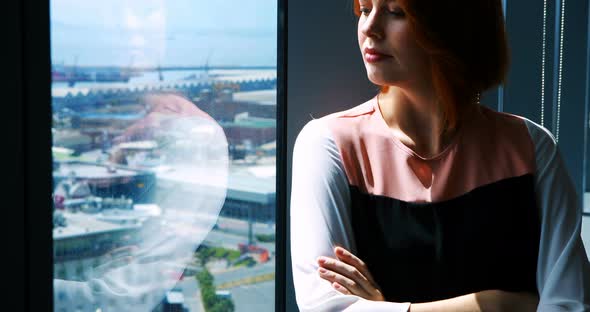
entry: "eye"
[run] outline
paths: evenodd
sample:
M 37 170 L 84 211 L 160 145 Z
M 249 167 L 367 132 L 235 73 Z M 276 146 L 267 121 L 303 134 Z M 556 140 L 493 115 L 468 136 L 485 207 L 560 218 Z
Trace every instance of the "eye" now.
M 371 10 L 370 8 L 364 7 L 360 7 L 360 13 L 365 16 L 368 16 L 370 14 Z
M 388 13 L 397 17 L 403 17 L 405 16 L 405 12 L 400 8 L 396 8 L 388 10 Z

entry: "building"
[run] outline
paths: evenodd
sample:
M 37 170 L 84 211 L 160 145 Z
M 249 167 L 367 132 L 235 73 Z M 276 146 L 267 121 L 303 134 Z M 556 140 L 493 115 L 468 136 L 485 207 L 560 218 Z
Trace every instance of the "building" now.
M 62 222 L 53 228 L 54 256 L 54 280 L 68 282 L 85 282 L 97 277 L 102 279 L 101 272 L 106 267 L 110 267 L 111 263 L 133 254 L 139 246 L 141 238 L 141 230 L 157 216 L 148 210 L 118 210 L 117 215 L 121 218 L 110 220 L 107 213 L 93 213 L 62 211 L 56 211 L 62 218 Z M 98 307 L 107 312 L 109 306 L 115 306 L 115 299 L 105 302 L 97 302 L 98 306 L 89 307 L 84 298 L 79 297 L 74 293 L 68 292 L 62 289 L 56 289 L 54 304 L 54 312 L 71 311 L 75 309 L 82 311 L 96 311 Z M 158 293 L 147 293 L 138 299 L 142 304 L 160 300 Z
M 108 164 L 102 164 L 80 161 L 66 161 L 62 162 L 54 162 L 53 178 L 55 187 L 65 183 L 83 182 L 88 185 L 91 194 L 97 197 L 110 198 L 116 198 L 125 197 L 130 199 L 135 203 L 152 203 L 156 184 L 156 177 L 154 173 L 146 170 L 135 169 L 123 166 Z
M 240 167 L 235 166 L 230 169 L 227 194 L 226 199 L 220 214 L 222 216 L 245 220 L 268 223 L 275 222 L 276 218 L 275 212 L 276 208 L 276 177 L 274 165 L 251 165 Z

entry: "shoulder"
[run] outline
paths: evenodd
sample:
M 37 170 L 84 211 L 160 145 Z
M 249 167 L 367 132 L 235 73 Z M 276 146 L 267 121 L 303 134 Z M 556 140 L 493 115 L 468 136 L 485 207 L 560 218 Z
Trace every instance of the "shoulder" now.
M 372 118 L 376 109 L 375 106 L 375 98 L 349 109 L 333 113 L 319 119 L 326 125 L 337 144 L 342 148 L 344 146 L 348 146 L 350 142 L 356 141 L 360 138 L 371 128 Z
M 539 125 L 524 117 L 514 114 L 499 112 L 479 104 L 474 114 L 469 114 L 468 125 L 468 131 L 463 131 L 467 149 L 470 155 L 477 155 L 489 160 L 490 168 L 509 168 L 510 176 L 528 173 L 534 173 L 545 159 L 539 159 L 539 155 L 543 153 L 539 151 L 540 142 L 549 147 L 546 143 L 551 141 L 547 131 Z
M 555 146 L 555 139 L 549 130 L 535 122 L 525 117 L 514 114 L 502 112 L 498 112 L 490 108 L 481 105 L 480 111 L 482 116 L 489 120 L 493 120 L 496 130 L 498 130 L 506 132 L 512 136 L 518 133 L 520 134 L 524 134 L 535 143 L 544 142 Z
M 490 127 L 501 140 L 506 142 L 510 142 L 514 145 L 522 145 L 527 147 L 537 154 L 540 150 L 550 150 L 556 148 L 556 141 L 550 131 L 544 127 L 528 118 L 519 115 L 501 112 L 498 112 L 489 108 L 481 107 L 481 115 L 493 126 Z
M 330 131 L 323 120 L 319 119 L 315 119 L 308 122 L 302 129 L 297 137 L 293 150 L 292 157 L 292 163 L 293 181 L 298 181 L 305 184 L 311 185 L 312 181 L 346 181 L 346 177 L 339 148 L 336 144 Z M 342 185 L 337 183 L 331 186 Z
M 346 110 L 341 111 L 330 114 L 319 119 L 327 121 L 341 120 L 344 121 L 349 120 L 347 121 L 353 120 L 364 115 L 371 114 L 375 111 L 375 98 L 373 98 L 361 104 Z
M 302 129 L 298 135 L 296 145 L 311 144 L 317 146 L 328 146 L 334 143 L 335 138 L 339 138 L 349 136 L 359 125 L 367 116 L 372 114 L 375 110 L 373 100 L 370 100 L 361 104 L 349 109 L 332 113 L 323 117 L 309 121 Z
M 504 141 L 512 142 L 512 146 L 517 146 L 521 151 L 525 148 L 529 150 L 537 169 L 545 167 L 554 157 L 558 150 L 556 140 L 552 133 L 546 128 L 528 118 L 518 115 L 493 111 L 492 109 L 486 108 L 484 114 L 493 119 L 495 124 L 494 128 L 496 132 L 500 132 Z
M 505 138 L 517 138 L 521 139 L 526 138 L 528 139 L 529 135 L 526 124 L 526 118 L 518 115 L 504 112 L 499 112 L 491 108 L 479 104 L 477 111 L 475 120 L 476 118 L 478 126 L 483 126 L 491 130 Z
M 534 151 L 537 161 L 545 162 L 546 156 L 550 156 L 558 151 L 557 141 L 551 132 L 546 128 L 528 118 L 522 116 L 504 113 L 498 113 L 506 117 L 515 120 L 512 122 L 518 122 L 522 124 L 526 130 L 526 133 Z
M 314 162 L 324 162 L 328 161 L 332 158 L 339 158 L 339 152 L 332 135 L 331 132 L 323 119 L 313 119 L 304 126 L 299 133 L 296 139 L 293 151 L 293 161 Z
M 524 117 L 521 117 L 525 123 L 530 136 L 538 152 L 543 151 L 557 151 L 557 141 L 553 135 L 548 129 L 541 125 L 531 120 Z
M 307 146 L 314 146 L 329 144 L 332 139 L 331 134 L 326 124 L 323 120 L 319 119 L 312 119 L 301 129 L 296 139 L 295 145 L 296 147 Z
M 548 129 L 528 119 L 522 118 L 525 122 L 535 149 L 536 166 L 539 173 L 547 171 L 547 169 L 554 169 L 561 166 L 561 157 L 559 154 L 559 150 L 556 139 Z

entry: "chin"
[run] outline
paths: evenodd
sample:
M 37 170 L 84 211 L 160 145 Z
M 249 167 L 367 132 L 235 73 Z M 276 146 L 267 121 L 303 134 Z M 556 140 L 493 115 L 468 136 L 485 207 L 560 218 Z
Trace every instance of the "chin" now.
M 381 86 L 388 86 L 396 84 L 397 79 L 394 78 L 396 77 L 390 77 L 380 74 L 373 72 L 368 72 L 367 75 L 369 81 L 376 85 Z

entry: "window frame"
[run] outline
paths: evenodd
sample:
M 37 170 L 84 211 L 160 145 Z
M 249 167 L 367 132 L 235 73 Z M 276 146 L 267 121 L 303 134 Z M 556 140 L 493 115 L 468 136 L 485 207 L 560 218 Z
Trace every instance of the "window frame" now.
M 22 48 L 22 63 L 21 90 L 23 150 L 24 207 L 25 267 L 25 311 L 51 311 L 53 307 L 53 253 L 51 197 L 52 192 L 51 125 L 52 119 L 51 105 L 42 105 L 51 103 L 51 72 L 49 2 L 25 0 L 21 1 L 22 9 L 20 17 Z
M 12 180 L 3 188 L 7 195 L 5 205 L 11 209 L 4 209 L 4 219 L 12 222 L 5 222 L 2 227 L 3 241 L 3 248 L 10 251 L 10 257 L 5 257 L 6 262 L 5 267 L 10 269 L 5 271 L 5 280 L 14 281 L 5 294 L 6 298 L 10 298 L 9 306 L 17 310 L 25 310 L 28 275 L 28 268 L 25 262 L 27 251 L 25 227 L 25 213 L 23 208 L 25 203 L 25 161 L 23 157 L 25 149 L 24 134 L 24 109 L 22 104 L 23 84 L 23 29 L 22 16 L 23 6 L 20 1 L 6 3 L 2 15 L 2 36 L 9 44 L 10 48 L 3 51 L 4 58 L 11 61 L 4 64 L 5 74 L 11 78 L 3 80 L 2 89 L 5 101 L 13 105 L 5 105 L 5 114 L 14 118 L 7 118 L 0 124 L 4 133 L 11 134 L 6 136 L 4 141 L 11 150 L 7 152 L 11 165 L 5 167 L 4 173 Z

